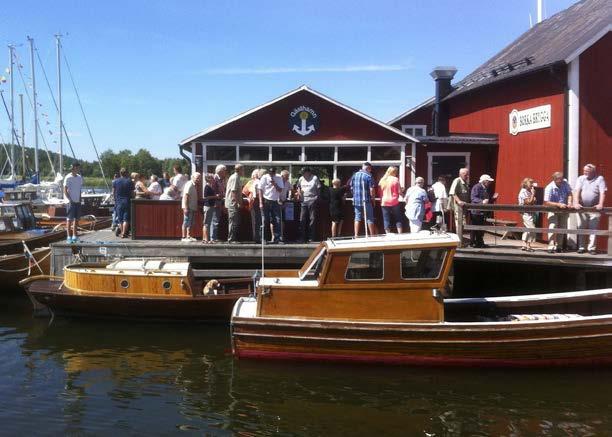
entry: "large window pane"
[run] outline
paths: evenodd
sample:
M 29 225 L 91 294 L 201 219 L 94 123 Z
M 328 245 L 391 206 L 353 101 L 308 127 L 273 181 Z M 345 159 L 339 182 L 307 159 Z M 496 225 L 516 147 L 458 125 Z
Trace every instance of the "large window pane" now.
M 351 255 L 346 272 L 345 278 L 348 280 L 382 280 L 384 275 L 383 252 L 358 252 Z
M 306 161 L 334 161 L 334 147 L 306 147 L 305 149 Z
M 362 147 L 344 146 L 338 146 L 338 161 L 366 161 L 367 157 L 367 147 L 363 146 Z
M 269 149 L 267 146 L 240 146 L 239 151 L 239 156 L 240 161 L 268 161 L 269 155 L 268 157 Z
M 272 147 L 272 161 L 301 161 L 301 147 Z
M 375 146 L 371 146 L 371 159 L 374 161 L 381 161 L 400 160 L 401 156 L 401 150 L 400 146 L 380 146 L 382 147 Z
M 401 269 L 401 275 L 402 279 L 434 279 L 439 277 L 447 250 L 443 249 L 429 249 L 427 250 L 410 250 L 402 251 L 400 255 Z
M 236 151 L 235 146 L 206 146 L 206 152 L 207 160 L 216 161 L 236 161 Z

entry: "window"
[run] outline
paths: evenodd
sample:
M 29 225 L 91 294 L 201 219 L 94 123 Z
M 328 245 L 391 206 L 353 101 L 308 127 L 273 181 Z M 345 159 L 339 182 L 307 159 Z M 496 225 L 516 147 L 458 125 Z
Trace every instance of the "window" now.
M 401 127 L 403 132 L 413 136 L 419 137 L 420 136 L 426 136 L 426 130 L 427 126 L 425 125 L 402 125 Z
M 402 251 L 400 255 L 401 271 L 401 279 L 434 279 L 439 278 L 447 251 L 443 249 L 426 249 L 424 250 L 410 250 Z
M 351 254 L 345 276 L 346 280 L 381 280 L 384 276 L 384 271 L 383 252 L 358 252 Z
M 272 147 L 272 161 L 301 161 L 301 147 Z
M 235 161 L 236 157 L 236 150 L 235 146 L 206 146 L 207 160 L 214 161 Z
M 334 147 L 306 147 L 305 149 L 306 161 L 334 161 Z
M 322 270 L 326 257 L 326 250 L 322 249 L 310 265 L 300 278 L 302 280 L 318 280 L 320 274 Z
M 367 147 L 361 147 L 343 146 L 338 148 L 338 161 L 358 161 L 362 162 L 367 160 Z
M 257 147 L 249 146 L 241 146 L 239 149 L 239 157 L 240 161 L 269 161 L 269 148 L 266 146 L 255 146 Z
M 381 147 L 377 147 L 373 146 L 371 149 L 371 161 L 378 161 L 401 160 L 401 148 L 397 146 Z

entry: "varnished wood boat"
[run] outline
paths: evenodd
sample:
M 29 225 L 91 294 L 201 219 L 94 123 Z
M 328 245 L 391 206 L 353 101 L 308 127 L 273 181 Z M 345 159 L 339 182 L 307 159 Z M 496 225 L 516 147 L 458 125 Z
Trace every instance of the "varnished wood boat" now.
M 80 218 L 78 225 L 81 230 L 90 231 L 104 229 L 110 227 L 112 224 L 112 217 L 105 216 L 99 217 L 92 215 L 87 215 Z M 56 230 L 62 228 L 65 233 L 66 225 L 66 217 L 58 216 L 50 216 L 46 214 L 42 214 L 37 220 L 38 225 L 42 227 L 55 228 Z
M 31 251 L 36 248 L 49 246 L 50 243 L 60 240 L 66 236 L 65 230 L 48 228 L 38 226 L 30 204 L 28 203 L 4 203 L 0 205 L 0 255 L 5 255 L 22 254 L 24 249 L 23 244 L 24 242 Z
M 239 358 L 293 359 L 323 361 L 372 362 L 418 365 L 547 367 L 552 366 L 612 366 L 612 289 L 571 293 L 487 299 L 444 299 L 441 292 L 445 286 L 458 240 L 455 234 L 419 235 L 399 235 L 343 240 L 328 240 L 318 247 L 301 270 L 288 273 L 269 272 L 258 281 L 256 297 L 241 298 L 235 305 L 231 321 L 233 354 Z
M 206 284 L 194 278 L 190 264 L 182 262 L 177 263 L 160 260 L 121 260 L 106 264 L 85 263 L 65 266 L 63 278 L 44 276 L 24 279 L 21 283 L 34 305 L 37 312 L 49 310 L 54 313 L 79 316 L 87 315 L 109 317 L 203 321 L 228 321 L 234 304 L 239 297 L 248 295 L 253 287 L 251 278 L 219 280 Z
M 32 275 L 37 276 L 43 274 L 49 274 L 50 268 L 50 253 L 51 251 L 49 247 L 44 247 L 31 250 L 31 254 L 36 263 L 33 262 L 25 253 L 6 255 L 0 255 L 0 281 L 2 292 L 19 292 L 19 281 Z

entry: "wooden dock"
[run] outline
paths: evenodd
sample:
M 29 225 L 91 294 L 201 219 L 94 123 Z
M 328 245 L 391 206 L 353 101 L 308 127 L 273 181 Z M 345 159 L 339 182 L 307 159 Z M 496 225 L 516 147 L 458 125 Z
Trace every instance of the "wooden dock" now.
M 163 257 L 173 260 L 191 261 L 199 271 L 214 271 L 224 276 L 237 268 L 244 268 L 245 273 L 250 274 L 261 265 L 261 246 L 253 243 L 229 244 L 225 243 L 211 244 L 204 244 L 199 241 L 186 243 L 176 240 L 135 240 L 118 238 L 108 228 L 83 235 L 78 243 L 72 244 L 61 242 L 52 244 L 51 274 L 61 275 L 64 266 L 80 258 L 89 262 L 93 262 L 120 257 Z M 607 270 L 612 271 L 612 257 L 605 254 L 591 255 L 572 252 L 549 254 L 544 244 L 535 243 L 535 252 L 524 252 L 520 250 L 521 240 L 503 240 L 497 236 L 486 234 L 485 241 L 490 247 L 482 249 L 465 247 L 458 250 L 456 256 L 457 261 L 466 262 L 515 264 L 524 265 L 560 267 L 574 267 L 584 269 Z M 316 244 L 280 244 L 265 246 L 266 266 L 278 268 L 290 268 L 300 266 L 310 254 Z

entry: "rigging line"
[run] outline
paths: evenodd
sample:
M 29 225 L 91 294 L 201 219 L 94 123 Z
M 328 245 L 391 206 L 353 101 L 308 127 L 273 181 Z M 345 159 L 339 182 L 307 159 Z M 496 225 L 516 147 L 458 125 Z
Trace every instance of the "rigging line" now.
M 28 101 L 33 111 L 33 107 L 34 109 L 33 101 L 28 90 L 28 87 L 25 80 L 23 72 L 23 66 L 17 61 L 18 71 L 21 78 Z M 40 137 L 42 138 L 47 157 L 51 166 L 52 171 L 55 176 L 55 167 L 52 160 L 46 141 L 43 134 L 43 131 L 38 120 L 35 121 L 37 125 L 40 133 Z M 14 55 L 18 58 L 17 54 Z
M 105 174 L 100 157 L 99 153 L 97 148 L 91 131 L 90 126 L 83 107 L 78 90 L 75 83 L 65 52 L 62 44 L 62 52 L 72 85 L 75 92 L 80 109 L 87 128 L 88 133 L 93 147 L 97 157 L 102 176 L 106 185 L 108 190 L 111 190 Z
M 47 74 L 39 54 L 38 48 L 35 48 L 36 55 L 42 70 L 45 81 L 49 89 L 50 94 L 55 107 L 56 111 L 59 111 L 59 108 L 51 87 Z M 62 122 L 62 129 L 65 135 L 73 157 L 76 161 L 76 157 L 69 137 L 65 127 L 65 123 Z M 62 170 L 60 168 L 60 173 Z

